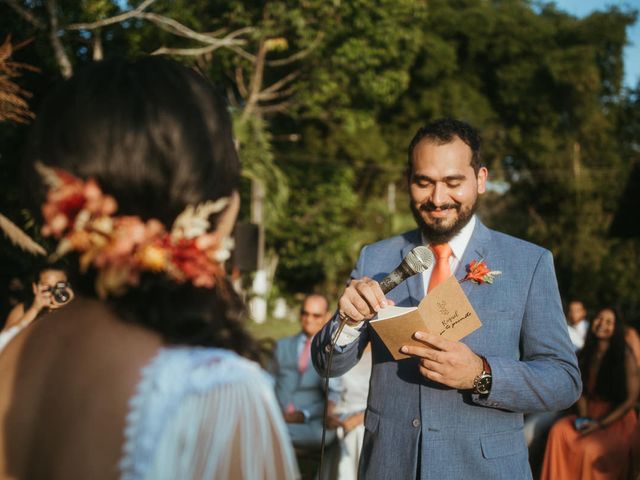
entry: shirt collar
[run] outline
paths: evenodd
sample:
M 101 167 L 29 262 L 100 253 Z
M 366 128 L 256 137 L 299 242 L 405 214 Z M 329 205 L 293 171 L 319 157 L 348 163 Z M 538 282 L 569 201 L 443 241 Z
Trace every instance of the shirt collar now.
M 453 254 L 457 260 L 461 259 L 471 238 L 474 229 L 476 224 L 476 215 L 474 214 L 469 221 L 448 243 L 452 250 Z M 425 245 L 430 244 L 422 234 L 422 240 Z

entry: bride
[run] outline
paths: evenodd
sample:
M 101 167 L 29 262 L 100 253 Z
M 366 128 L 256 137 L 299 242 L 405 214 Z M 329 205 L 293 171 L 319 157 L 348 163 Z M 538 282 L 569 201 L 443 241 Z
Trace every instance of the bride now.
M 17 335 L 0 355 L 0 478 L 33 479 L 288 479 L 297 477 L 294 455 L 267 376 L 254 361 L 259 350 L 240 324 L 242 305 L 225 275 L 223 263 L 230 253 L 228 240 L 239 208 L 239 166 L 233 143 L 229 116 L 222 101 L 204 78 L 170 60 L 152 56 L 135 61 L 107 61 L 93 65 L 56 87 L 46 100 L 34 126 L 26 159 L 32 174 L 26 181 L 42 214 L 42 232 L 58 245 L 52 256 L 68 259 L 77 299 L 62 311 L 51 312 L 47 322 L 34 322 Z

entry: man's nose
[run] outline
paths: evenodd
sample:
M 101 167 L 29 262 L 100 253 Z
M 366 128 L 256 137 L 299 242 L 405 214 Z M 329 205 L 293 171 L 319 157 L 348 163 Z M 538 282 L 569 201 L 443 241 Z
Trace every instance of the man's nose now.
M 440 182 L 436 182 L 433 188 L 431 202 L 436 206 L 440 206 L 446 203 L 446 197 L 445 188 Z

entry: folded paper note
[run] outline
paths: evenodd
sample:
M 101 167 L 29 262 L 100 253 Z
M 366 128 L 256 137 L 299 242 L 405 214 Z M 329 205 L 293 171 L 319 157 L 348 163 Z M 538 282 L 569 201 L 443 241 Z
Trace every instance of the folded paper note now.
M 400 307 L 392 306 L 381 309 L 376 318 L 370 321 L 371 326 L 382 340 L 396 360 L 407 358 L 409 356 L 400 352 L 400 348 L 404 345 L 410 345 L 423 346 L 412 337 L 416 331 L 425 331 L 439 335 L 450 340 L 457 341 L 479 328 L 482 324 L 455 277 L 451 276 L 436 287 L 424 298 L 417 307 Z

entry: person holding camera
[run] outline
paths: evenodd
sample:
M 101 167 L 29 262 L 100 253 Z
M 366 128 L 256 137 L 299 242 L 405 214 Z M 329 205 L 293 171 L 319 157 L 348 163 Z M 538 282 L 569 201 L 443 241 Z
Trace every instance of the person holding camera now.
M 67 304 L 75 297 L 68 280 L 66 272 L 56 266 L 48 266 L 38 272 L 36 279 L 32 284 L 33 299 L 29 307 L 25 309 L 25 303 L 20 303 L 13 308 L 7 318 L 4 326 L 0 332 L 0 352 L 19 333 L 41 315 L 53 310 L 59 309 Z

